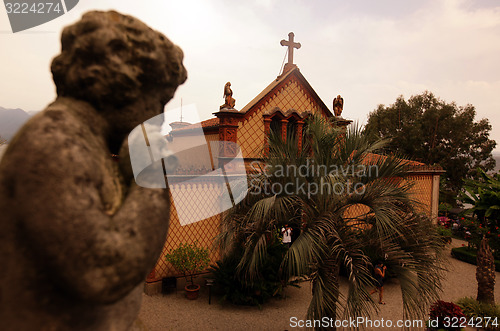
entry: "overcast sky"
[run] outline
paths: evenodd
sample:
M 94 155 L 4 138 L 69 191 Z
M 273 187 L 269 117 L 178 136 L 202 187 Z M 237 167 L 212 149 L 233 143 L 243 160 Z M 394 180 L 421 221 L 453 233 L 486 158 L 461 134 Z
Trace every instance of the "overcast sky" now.
M 235 1 L 223 0 L 162 0 L 126 1 L 80 0 L 79 4 L 67 14 L 43 25 L 15 34 L 11 32 L 5 9 L 0 7 L 0 107 L 40 110 L 55 98 L 55 90 L 49 70 L 51 60 L 60 50 L 60 34 L 63 27 L 79 19 L 84 12 L 94 9 L 106 10 L 111 9 L 137 17 L 153 28 L 161 32 L 182 48 L 185 54 L 184 64 L 188 71 L 188 79 L 167 106 L 171 112 L 182 105 L 195 105 L 202 119 L 208 119 L 223 103 L 223 88 L 227 80 L 231 82 L 237 109 L 241 109 L 272 81 L 279 73 L 286 51 L 279 43 L 292 30 L 303 48 L 295 51 L 294 62 L 327 106 L 331 107 L 332 99 L 340 93 L 345 101 L 343 117 L 366 123 L 367 115 L 380 104 L 392 104 L 400 94 L 406 98 L 427 90 L 448 102 L 455 101 L 458 105 L 473 104 L 477 111 L 476 119 L 488 118 L 493 127 L 491 138 L 500 141 L 500 2 L 493 0 L 404 0 L 355 1 L 277 0 Z

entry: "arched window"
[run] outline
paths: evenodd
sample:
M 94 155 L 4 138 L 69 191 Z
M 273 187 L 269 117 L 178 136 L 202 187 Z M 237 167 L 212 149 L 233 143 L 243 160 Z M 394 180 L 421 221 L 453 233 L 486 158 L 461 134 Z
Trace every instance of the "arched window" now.
M 291 118 L 288 120 L 287 127 L 287 141 L 294 141 L 296 142 L 298 138 L 297 135 L 297 122 L 295 118 Z
M 281 122 L 280 118 L 276 117 L 273 117 L 270 125 L 270 133 L 273 134 L 280 136 L 281 132 Z
M 303 149 L 305 148 L 309 149 L 307 151 L 309 154 L 313 152 L 312 151 L 309 144 L 310 140 L 310 137 L 308 133 L 308 121 L 307 118 L 304 122 L 302 129 L 302 144 L 301 144 Z

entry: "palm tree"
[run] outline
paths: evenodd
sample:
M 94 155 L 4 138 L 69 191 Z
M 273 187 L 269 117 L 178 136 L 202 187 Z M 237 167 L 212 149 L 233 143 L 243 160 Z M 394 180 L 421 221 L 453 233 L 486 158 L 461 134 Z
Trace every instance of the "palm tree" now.
M 476 300 L 480 302 L 491 304 L 495 304 L 494 294 L 495 276 L 495 270 L 494 257 L 487 238 L 483 238 L 480 243 L 479 248 L 477 252 L 477 258 L 476 279 L 478 284 L 478 288 Z
M 483 170 L 479 169 L 480 181 L 467 180 L 465 188 L 466 192 L 462 194 L 462 201 L 474 206 L 465 212 L 475 215 L 483 228 L 490 229 L 495 232 L 498 227 L 500 219 L 500 182 L 498 173 L 495 177 L 488 176 Z M 492 251 L 487 238 L 483 237 L 480 243 L 477 256 L 477 262 L 476 277 L 478 284 L 478 288 L 477 301 L 494 304 L 494 295 L 495 273 L 494 259 Z
M 407 174 L 406 161 L 393 157 L 384 157 L 371 154 L 385 146 L 385 141 L 370 142 L 358 127 L 349 128 L 347 132 L 334 128 L 332 121 L 319 117 L 311 117 L 305 130 L 303 146 L 299 149 L 292 136 L 287 142 L 274 135 L 270 136 L 268 153 L 261 165 L 261 170 L 250 175 L 250 189 L 244 201 L 228 212 L 223 219 L 218 242 L 223 253 L 229 255 L 237 249 L 244 248 L 244 254 L 237 267 L 238 275 L 250 281 L 261 276 L 259 269 L 266 255 L 266 249 L 274 233 L 287 223 L 301 231 L 284 256 L 280 267 L 284 281 L 296 276 L 308 277 L 312 283 L 312 298 L 306 318 L 318 320 L 324 317 L 335 319 L 343 313 L 344 317 L 369 316 L 379 309 L 368 293 L 373 286 L 372 265 L 366 251 L 368 245 L 387 257 L 386 263 L 399 278 L 402 290 L 405 317 L 410 318 L 425 318 L 428 305 L 437 299 L 437 291 L 440 286 L 440 258 L 441 244 L 429 222 L 418 215 L 419 204 L 410 196 L 411 184 L 403 179 Z M 340 292 L 340 274 L 343 268 L 349 285 L 347 294 Z M 365 210 L 363 214 L 354 216 L 351 209 L 361 207 Z

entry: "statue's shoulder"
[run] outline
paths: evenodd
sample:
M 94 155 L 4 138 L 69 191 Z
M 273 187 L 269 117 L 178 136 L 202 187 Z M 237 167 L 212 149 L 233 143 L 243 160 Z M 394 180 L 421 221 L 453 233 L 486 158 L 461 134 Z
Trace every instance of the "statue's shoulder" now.
M 91 139 L 93 135 L 91 126 L 92 120 L 82 120 L 88 110 L 88 118 L 92 116 L 91 112 L 84 107 L 90 108 L 90 106 L 77 102 L 72 102 L 64 99 L 60 100 L 59 99 L 46 107 L 45 109 L 34 116 L 23 126 L 19 132 L 20 139 L 35 139 L 49 145 L 57 143 L 70 137 L 74 140 L 80 140 Z

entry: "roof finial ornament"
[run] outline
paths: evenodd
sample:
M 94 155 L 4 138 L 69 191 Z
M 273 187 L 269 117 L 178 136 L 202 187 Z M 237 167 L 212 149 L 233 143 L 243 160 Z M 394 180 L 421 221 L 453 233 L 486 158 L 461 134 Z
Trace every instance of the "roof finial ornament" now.
M 288 33 L 289 39 L 288 41 L 285 40 L 281 40 L 280 44 L 283 46 L 287 46 L 288 48 L 288 63 L 285 65 L 293 65 L 293 56 L 294 48 L 299 49 L 300 49 L 301 45 L 302 44 L 294 42 L 294 33 L 292 32 Z
M 235 99 L 232 97 L 233 93 L 231 87 L 231 83 L 229 82 L 227 82 L 224 87 L 224 98 L 225 102 L 224 104 L 220 106 L 220 110 L 225 109 L 234 109 L 235 103 Z
M 342 95 L 338 95 L 333 101 L 333 108 L 334 114 L 336 117 L 340 117 L 343 110 L 344 103 L 344 99 L 340 96 Z

